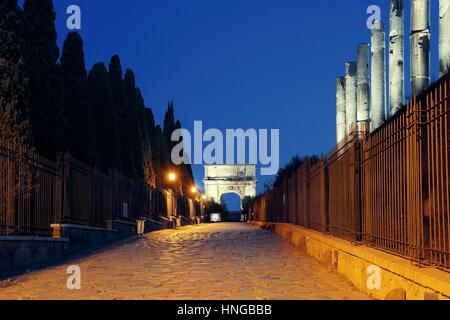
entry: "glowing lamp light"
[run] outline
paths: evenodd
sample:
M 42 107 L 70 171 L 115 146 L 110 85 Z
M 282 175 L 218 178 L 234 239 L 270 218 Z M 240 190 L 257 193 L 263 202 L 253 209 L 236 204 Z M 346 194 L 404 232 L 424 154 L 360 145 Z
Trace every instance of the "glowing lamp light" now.
M 168 176 L 169 180 L 169 181 L 174 182 L 176 179 L 177 178 L 175 173 L 171 172 L 171 174 L 170 172 Z

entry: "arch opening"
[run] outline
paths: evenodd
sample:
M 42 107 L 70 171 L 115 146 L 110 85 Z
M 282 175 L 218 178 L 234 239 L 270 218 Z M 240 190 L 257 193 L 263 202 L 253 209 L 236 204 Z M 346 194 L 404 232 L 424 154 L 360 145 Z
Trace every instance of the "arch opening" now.
M 223 193 L 220 198 L 220 202 L 226 206 L 227 211 L 223 214 L 222 219 L 223 222 L 243 222 L 242 209 L 242 203 L 243 197 L 240 193 L 232 191 L 228 191 Z
M 221 203 L 224 204 L 229 212 L 236 212 L 241 211 L 242 207 L 242 199 L 241 195 L 235 192 L 230 192 L 222 194 L 221 199 Z

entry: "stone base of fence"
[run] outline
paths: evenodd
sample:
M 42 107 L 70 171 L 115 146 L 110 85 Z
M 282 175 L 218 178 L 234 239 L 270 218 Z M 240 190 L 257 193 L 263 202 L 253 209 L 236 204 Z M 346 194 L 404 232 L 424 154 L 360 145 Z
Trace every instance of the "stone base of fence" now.
M 87 248 L 91 248 L 111 243 L 120 239 L 120 235 L 124 233 L 116 229 L 101 228 L 72 224 L 53 224 L 52 226 L 54 238 L 65 238 L 69 239 L 67 251 L 70 253 Z M 126 227 L 132 229 L 132 226 Z
M 106 222 L 107 228 L 111 231 L 116 231 L 117 233 L 117 239 L 114 240 L 126 239 L 125 238 L 138 234 L 137 233 L 137 224 L 134 222 L 123 220 L 107 220 Z
M 4 274 L 14 272 L 32 265 L 40 264 L 45 262 L 62 258 L 65 254 L 68 247 L 68 239 L 62 238 L 58 239 L 50 238 L 25 236 L 27 237 L 17 236 L 0 236 L 0 277 Z
M 123 239 L 129 238 L 137 235 L 137 228 L 136 223 L 129 221 L 116 219 L 106 221 L 106 227 L 104 228 L 72 224 L 55 224 L 51 225 L 53 232 L 53 238 L 37 237 L 28 236 L 24 237 L 6 236 L 0 236 L 0 279 L 11 274 L 21 272 L 27 267 L 33 267 L 42 264 L 60 260 L 71 254 L 107 245 Z M 164 219 L 161 217 L 160 221 L 150 219 L 146 219 L 145 228 L 145 233 L 171 228 L 175 227 L 175 223 L 171 223 L 169 219 Z M 179 217 L 173 221 L 180 226 L 192 224 L 199 224 L 203 221 L 199 218 L 191 220 Z
M 148 233 L 164 229 L 167 229 L 167 227 L 163 222 L 154 220 L 152 219 L 146 219 L 145 228 L 145 233 Z
M 356 245 L 348 241 L 321 233 L 292 224 L 284 223 L 253 222 L 249 223 L 262 229 L 269 230 L 282 237 L 317 260 L 332 271 L 343 275 L 360 290 L 377 299 L 400 300 L 450 300 L 450 273 L 433 268 L 421 268 L 412 264 L 409 260 L 362 245 Z

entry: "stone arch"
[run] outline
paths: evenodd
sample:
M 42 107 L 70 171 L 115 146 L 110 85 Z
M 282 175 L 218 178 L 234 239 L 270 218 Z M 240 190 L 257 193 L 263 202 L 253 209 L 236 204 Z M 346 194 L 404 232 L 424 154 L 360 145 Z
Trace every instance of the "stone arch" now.
M 222 203 L 225 196 L 233 195 L 238 197 L 240 202 L 240 208 L 242 211 L 242 203 L 245 196 L 244 197 L 241 193 L 232 191 L 225 191 L 227 192 L 223 192 L 220 196 Z M 229 206 L 228 209 L 230 210 Z
M 256 187 L 257 183 L 256 174 L 256 165 L 209 165 L 205 167 L 205 176 L 204 181 L 205 193 L 208 199 L 212 199 L 216 202 L 220 202 L 223 195 L 230 193 L 235 193 L 241 198 L 241 209 L 243 199 L 248 196 L 252 197 L 256 196 Z

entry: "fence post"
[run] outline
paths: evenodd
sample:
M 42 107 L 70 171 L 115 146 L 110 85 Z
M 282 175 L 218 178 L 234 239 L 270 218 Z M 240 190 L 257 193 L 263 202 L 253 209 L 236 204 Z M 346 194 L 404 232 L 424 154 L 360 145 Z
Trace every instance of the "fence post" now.
M 62 202 L 61 207 L 62 209 L 59 223 L 63 223 L 70 219 L 72 215 L 71 213 L 72 203 L 72 185 L 70 182 L 70 166 L 71 156 L 68 152 L 63 154 L 61 158 L 61 166 L 60 164 L 61 171 L 60 175 L 62 180 L 62 186 L 61 184 L 62 192 L 61 191 Z
M 8 180 L 7 185 L 7 196 L 6 223 L 6 234 L 9 234 L 11 231 L 14 232 L 14 230 L 10 230 L 10 226 L 15 226 L 15 214 L 14 205 L 17 192 L 18 186 L 16 186 L 16 164 L 19 156 L 16 150 L 14 150 L 14 155 L 11 160 L 11 157 L 6 156 L 8 160 L 7 161 L 8 168 L 7 173 Z
M 353 161 L 354 169 L 354 193 L 355 197 L 354 202 L 354 221 L 355 241 L 361 241 L 361 213 L 362 215 L 361 206 L 361 195 L 362 191 L 361 184 L 361 143 L 359 138 L 355 138 L 354 147 L 355 147 L 354 154 L 354 163 Z
M 424 258 L 424 252 L 423 216 L 423 188 L 422 175 L 423 169 L 422 167 L 423 155 L 421 119 L 421 109 L 422 101 L 418 101 L 415 96 L 410 103 L 407 116 L 407 128 L 408 132 L 407 147 L 407 202 L 408 224 L 408 229 L 410 249 L 410 255 L 412 259 L 418 262 Z
M 98 218 L 96 212 L 95 204 L 97 200 L 96 199 L 95 185 L 95 181 L 97 173 L 97 169 L 93 166 L 90 171 L 90 182 L 91 194 L 90 213 L 90 223 L 98 224 Z
M 329 192 L 328 179 L 328 166 L 327 162 L 322 155 L 321 162 L 321 188 L 322 188 L 321 192 L 322 214 L 321 212 L 322 220 L 322 224 L 321 231 L 324 232 L 328 232 L 329 215 L 328 212 L 328 196 Z
M 309 157 L 305 162 L 305 178 L 304 176 L 305 182 L 305 227 L 309 228 L 310 226 L 310 218 L 311 214 L 310 209 L 311 211 L 310 200 L 310 178 L 309 180 L 311 169 L 311 161 Z

